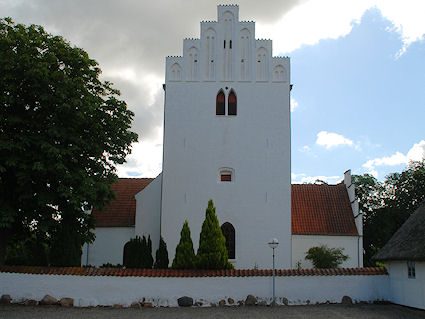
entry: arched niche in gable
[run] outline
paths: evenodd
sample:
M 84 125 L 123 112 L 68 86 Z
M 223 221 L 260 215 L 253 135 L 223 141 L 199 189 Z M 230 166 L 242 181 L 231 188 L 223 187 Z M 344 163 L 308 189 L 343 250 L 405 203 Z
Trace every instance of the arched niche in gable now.
M 169 74 L 169 80 L 172 81 L 181 81 L 182 79 L 182 71 L 181 67 L 179 63 L 175 63 L 170 67 Z
M 272 77 L 273 75 L 273 82 L 281 82 L 285 81 L 287 77 L 287 73 L 285 68 L 281 65 L 278 65 L 273 68 Z
M 251 49 L 250 36 L 251 38 L 250 32 L 248 29 L 244 28 L 239 33 L 239 58 L 240 72 L 239 76 L 240 80 L 247 80 L 249 79 L 250 71 L 250 55 Z
M 268 77 L 268 53 L 266 48 L 262 47 L 261 47 L 257 50 L 256 57 L 256 80 L 259 81 L 267 81 Z
M 214 80 L 215 78 L 215 70 L 216 60 L 215 62 L 216 56 L 215 52 L 216 48 L 216 43 L 217 39 L 216 32 L 213 28 L 209 28 L 205 33 L 205 37 L 204 41 L 205 47 L 204 69 L 205 79 L 208 80 Z
M 223 13 L 221 21 L 222 22 L 223 42 L 223 48 L 222 79 L 226 81 L 232 79 L 232 55 L 233 57 L 232 50 L 234 45 L 233 40 L 233 26 L 234 16 L 231 11 L 227 11 Z
M 192 46 L 186 53 L 186 77 L 187 81 L 197 81 L 198 79 L 199 67 L 199 51 L 196 47 Z

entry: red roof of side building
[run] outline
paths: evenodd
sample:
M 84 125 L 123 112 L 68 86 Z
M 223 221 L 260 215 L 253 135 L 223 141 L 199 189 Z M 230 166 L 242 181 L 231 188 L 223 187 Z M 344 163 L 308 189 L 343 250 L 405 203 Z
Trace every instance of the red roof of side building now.
M 344 235 L 357 236 L 358 234 L 345 185 L 326 185 L 304 184 L 293 184 L 291 196 L 292 202 L 292 234 L 317 235 Z M 125 227 L 134 226 L 135 222 L 136 204 L 135 195 L 146 187 L 149 183 L 153 181 L 153 178 L 120 178 L 118 182 L 111 185 L 112 190 L 116 193 L 116 199 L 112 201 L 110 205 L 101 211 L 93 210 L 92 214 L 94 215 L 96 227 Z
M 346 235 L 357 236 L 358 232 L 354 220 L 354 218 L 345 184 L 334 185 L 298 184 L 293 184 L 291 193 L 292 209 L 292 234 L 319 235 Z
M 153 178 L 119 178 L 118 182 L 111 185 L 111 189 L 116 193 L 116 200 L 111 200 L 110 205 L 106 206 L 102 211 L 94 210 L 93 208 L 92 214 L 95 219 L 95 223 L 96 227 L 127 227 L 135 225 L 136 201 L 134 196 L 146 187 L 149 183 L 153 181 Z

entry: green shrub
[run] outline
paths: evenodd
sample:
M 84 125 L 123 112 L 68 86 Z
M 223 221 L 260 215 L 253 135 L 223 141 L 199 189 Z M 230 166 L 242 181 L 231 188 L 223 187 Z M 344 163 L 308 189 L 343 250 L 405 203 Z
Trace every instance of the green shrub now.
M 156 260 L 154 266 L 154 268 L 159 269 L 166 269 L 168 268 L 169 260 L 168 255 L 167 246 L 161 235 L 160 239 L 158 251 L 156 251 Z
M 182 228 L 181 233 L 179 244 L 177 245 L 174 259 L 172 263 L 172 269 L 195 269 L 195 256 L 193 246 L 193 244 L 190 233 L 190 228 L 186 219 Z
M 127 268 L 148 268 L 148 269 L 152 268 L 153 262 L 152 253 L 152 245 L 150 237 L 149 235 L 148 240 L 146 240 L 145 236 L 141 237 L 137 236 L 134 238 L 130 239 L 130 241 L 125 244 L 124 248 L 123 265 Z
M 228 260 L 228 253 L 225 244 L 225 238 L 222 233 L 215 211 L 216 209 L 212 200 L 209 200 L 205 218 L 200 235 L 199 246 L 196 258 L 197 268 L 202 269 L 232 269 L 233 265 Z
M 325 244 L 320 246 L 312 247 L 306 252 L 305 260 L 310 260 L 315 268 L 336 268 L 349 258 L 348 256 L 343 254 L 342 252 L 345 248 L 328 248 Z

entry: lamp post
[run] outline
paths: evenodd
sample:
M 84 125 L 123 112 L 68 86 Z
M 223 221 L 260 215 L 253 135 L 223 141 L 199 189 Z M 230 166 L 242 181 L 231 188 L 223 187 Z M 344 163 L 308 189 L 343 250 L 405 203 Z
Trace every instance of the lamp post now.
M 272 238 L 269 242 L 268 244 L 271 249 L 272 247 L 273 253 L 273 298 L 272 305 L 275 305 L 275 247 L 276 249 L 279 243 L 277 239 L 276 238 Z

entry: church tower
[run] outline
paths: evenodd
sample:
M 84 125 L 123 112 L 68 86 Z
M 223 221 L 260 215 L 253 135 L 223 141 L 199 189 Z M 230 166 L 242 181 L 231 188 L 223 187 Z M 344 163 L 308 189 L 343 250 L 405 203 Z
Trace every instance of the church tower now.
M 255 40 L 255 22 L 238 20 L 239 7 L 235 5 L 219 5 L 218 10 L 218 21 L 201 21 L 201 39 L 185 39 L 183 43 L 183 56 L 166 58 L 163 160 L 160 231 L 167 244 L 171 263 L 180 237 L 180 232 L 185 219 L 189 222 L 195 253 L 198 247 L 200 231 L 209 199 L 213 199 L 220 224 L 226 237 L 230 261 L 238 268 L 271 268 L 271 251 L 267 244 L 272 237 L 280 241 L 276 252 L 277 268 L 291 268 L 291 208 L 290 145 L 290 62 L 288 57 L 272 57 L 272 40 Z

